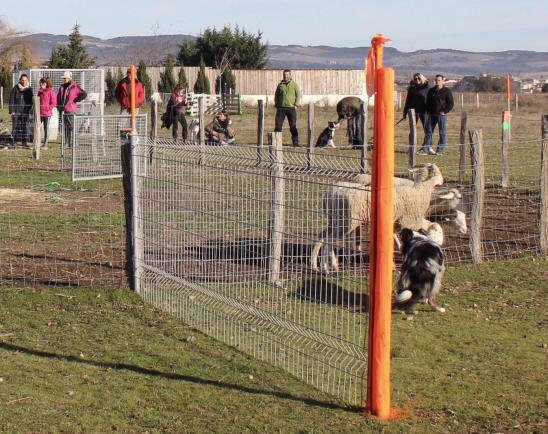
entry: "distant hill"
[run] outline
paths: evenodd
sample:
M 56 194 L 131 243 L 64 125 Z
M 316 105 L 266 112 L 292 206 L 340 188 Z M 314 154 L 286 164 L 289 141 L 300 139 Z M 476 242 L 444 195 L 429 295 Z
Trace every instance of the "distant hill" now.
M 519 77 L 548 77 L 548 52 L 522 51 L 518 50 L 498 52 L 471 52 L 448 49 L 422 50 L 411 52 L 403 52 L 391 47 L 386 47 L 384 64 L 395 68 L 397 80 L 405 80 L 415 72 L 420 71 L 429 76 L 439 72 L 449 77 L 461 77 L 465 75 L 478 75 L 482 73 L 499 74 L 510 73 Z M 179 44 L 193 35 L 178 35 L 138 36 L 119 37 L 105 40 L 89 36 L 83 36 L 85 44 L 90 54 L 97 57 L 97 65 L 126 65 L 132 62 L 137 63 L 141 56 L 151 65 L 159 64 L 168 52 L 177 53 Z M 271 68 L 316 69 L 362 69 L 369 47 L 348 48 L 344 47 L 288 45 L 269 45 L 268 52 Z M 49 59 L 53 46 L 69 43 L 68 35 L 56 35 L 41 33 L 25 36 L 33 43 L 37 56 L 42 60 Z

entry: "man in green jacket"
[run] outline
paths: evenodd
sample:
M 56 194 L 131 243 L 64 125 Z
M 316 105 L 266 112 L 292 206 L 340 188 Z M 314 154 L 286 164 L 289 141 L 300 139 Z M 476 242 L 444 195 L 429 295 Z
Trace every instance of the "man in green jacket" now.
M 276 90 L 275 97 L 276 114 L 275 119 L 275 132 L 281 132 L 284 119 L 287 117 L 291 133 L 293 146 L 298 146 L 298 131 L 296 125 L 297 119 L 297 115 L 295 107 L 301 105 L 301 93 L 297 84 L 292 79 L 290 70 L 287 69 L 283 71 L 283 79 L 279 84 Z

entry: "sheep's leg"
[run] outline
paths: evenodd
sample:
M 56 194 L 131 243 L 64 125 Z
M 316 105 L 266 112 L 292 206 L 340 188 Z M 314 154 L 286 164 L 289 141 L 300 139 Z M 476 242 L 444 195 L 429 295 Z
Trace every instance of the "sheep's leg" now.
M 319 272 L 320 270 L 318 263 L 318 257 L 325 243 L 325 238 L 327 234 L 327 230 L 321 233 L 317 238 L 312 250 L 311 255 L 311 260 L 310 265 L 312 269 Z

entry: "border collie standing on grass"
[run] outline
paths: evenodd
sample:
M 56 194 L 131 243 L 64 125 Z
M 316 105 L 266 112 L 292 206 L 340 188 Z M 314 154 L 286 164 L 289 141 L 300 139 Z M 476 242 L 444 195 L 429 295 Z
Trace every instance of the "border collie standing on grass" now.
M 400 277 L 397 285 L 395 299 L 393 307 L 403 310 L 407 313 L 413 313 L 413 307 L 420 302 L 425 302 L 438 312 L 445 312 L 445 308 L 435 305 L 434 300 L 440 290 L 442 278 L 445 270 L 445 262 L 442 248 L 437 242 L 428 237 L 425 231 L 413 231 L 409 229 L 403 229 L 400 234 L 403 260 Z

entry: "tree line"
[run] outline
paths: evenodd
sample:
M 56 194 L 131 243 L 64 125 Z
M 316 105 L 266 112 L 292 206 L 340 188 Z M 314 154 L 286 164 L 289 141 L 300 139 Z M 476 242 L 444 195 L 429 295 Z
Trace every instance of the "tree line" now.
M 189 89 L 189 84 L 183 66 L 200 66 L 197 79 L 192 88 L 195 93 L 211 93 L 210 84 L 205 72 L 205 67 L 211 67 L 220 71 L 215 83 L 215 93 L 236 92 L 236 81 L 231 69 L 263 69 L 268 66 L 267 51 L 267 44 L 263 43 L 261 33 L 253 34 L 236 27 L 225 26 L 222 30 L 207 29 L 197 38 L 185 40 L 179 47 L 178 55 L 168 54 L 163 62 L 165 67 L 158 83 L 158 91 L 163 92 L 171 92 L 179 82 Z M 5 21 L 0 19 L 0 86 L 12 88 L 12 70 L 17 69 L 27 69 L 34 66 L 28 46 L 19 42 L 23 33 L 14 31 Z M 53 69 L 87 69 L 95 66 L 96 58 L 87 52 L 79 27 L 77 23 L 73 28 L 67 45 L 59 46 L 53 48 L 49 59 L 43 66 Z M 124 72 L 119 68 L 115 74 L 108 70 L 105 79 L 107 104 L 114 101 L 114 90 L 118 81 L 124 78 Z M 137 76 L 144 86 L 149 98 L 152 90 L 152 82 L 146 71 L 146 59 L 140 58 L 137 70 Z M 173 70 L 176 65 L 181 67 L 178 76 L 174 77 Z M 18 54 L 18 64 L 13 65 L 12 58 Z

